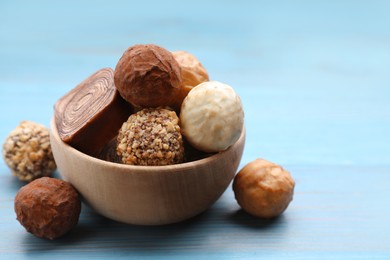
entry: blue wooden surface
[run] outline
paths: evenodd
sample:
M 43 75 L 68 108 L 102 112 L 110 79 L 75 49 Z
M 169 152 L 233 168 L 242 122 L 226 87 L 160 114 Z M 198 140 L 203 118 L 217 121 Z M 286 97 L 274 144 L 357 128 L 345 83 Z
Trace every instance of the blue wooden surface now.
M 173 225 L 158 227 L 140 227 L 121 224 L 101 217 L 84 206 L 78 227 L 68 235 L 56 241 L 46 241 L 28 234 L 15 219 L 13 199 L 21 184 L 10 173 L 4 162 L 0 161 L 0 259 L 109 258 L 120 257 L 193 258 L 346 259 L 390 259 L 390 17 L 390 1 L 212 1 L 181 2 L 171 1 L 20 1 L 0 0 L 0 141 L 22 120 L 32 120 L 48 126 L 54 102 L 90 74 L 103 67 L 113 67 L 128 46 L 138 43 L 155 43 L 172 50 L 186 50 L 196 55 L 208 70 L 212 79 L 231 84 L 242 97 L 246 115 L 247 141 L 241 166 L 258 157 L 262 157 L 280 164 L 290 171 L 297 182 L 294 200 L 283 216 L 272 221 L 255 219 L 240 211 L 230 187 L 211 209 L 191 220 Z

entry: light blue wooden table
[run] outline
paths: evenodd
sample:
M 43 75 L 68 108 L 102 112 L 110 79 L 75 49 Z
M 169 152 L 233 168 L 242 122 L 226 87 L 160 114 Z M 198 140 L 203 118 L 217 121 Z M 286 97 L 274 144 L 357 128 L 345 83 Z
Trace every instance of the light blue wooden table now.
M 213 207 L 194 219 L 179 224 L 157 227 L 143 227 L 126 225 L 103 218 L 84 206 L 78 227 L 63 238 L 53 241 L 39 239 L 27 233 L 15 219 L 12 200 L 22 184 L 13 177 L 4 162 L 0 161 L 0 259 L 134 258 L 252 259 L 390 259 L 390 7 L 389 1 L 212 1 L 194 1 L 186 3 L 179 1 L 49 1 L 22 1 L 0 0 L 0 141 L 22 120 L 32 120 L 48 126 L 56 100 L 93 72 L 103 67 L 113 67 L 128 46 L 138 43 L 154 43 L 171 50 L 186 50 L 196 55 L 208 70 L 211 78 L 232 85 L 242 98 L 246 114 L 247 142 L 241 166 L 259 157 L 281 164 L 292 173 L 297 183 L 294 200 L 283 216 L 271 221 L 252 218 L 239 209 L 230 186 Z

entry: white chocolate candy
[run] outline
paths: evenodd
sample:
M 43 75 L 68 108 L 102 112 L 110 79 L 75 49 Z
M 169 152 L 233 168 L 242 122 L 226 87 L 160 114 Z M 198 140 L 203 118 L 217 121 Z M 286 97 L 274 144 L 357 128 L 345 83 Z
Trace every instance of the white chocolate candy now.
M 225 84 L 215 81 L 209 81 L 200 84 L 193 88 L 184 100 L 182 104 L 180 115 L 182 133 L 186 138 L 190 144 L 199 150 L 207 152 L 217 152 L 225 150 L 237 141 L 241 134 L 243 128 L 244 114 L 240 98 L 233 89 L 233 88 Z

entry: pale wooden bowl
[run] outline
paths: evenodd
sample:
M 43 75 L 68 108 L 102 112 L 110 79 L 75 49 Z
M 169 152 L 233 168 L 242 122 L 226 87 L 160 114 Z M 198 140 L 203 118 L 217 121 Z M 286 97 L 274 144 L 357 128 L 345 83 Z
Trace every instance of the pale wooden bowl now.
M 178 222 L 192 217 L 208 209 L 224 192 L 234 177 L 241 159 L 245 142 L 245 130 L 237 142 L 225 151 L 200 160 L 169 166 L 136 166 L 120 164 L 97 159 L 80 152 L 62 141 L 58 134 L 54 120 L 52 118 L 50 135 L 53 154 L 61 176 L 64 180 L 68 181 L 79 191 L 86 203 L 99 213 L 104 216 L 114 220 L 130 224 L 145 225 L 160 225 Z

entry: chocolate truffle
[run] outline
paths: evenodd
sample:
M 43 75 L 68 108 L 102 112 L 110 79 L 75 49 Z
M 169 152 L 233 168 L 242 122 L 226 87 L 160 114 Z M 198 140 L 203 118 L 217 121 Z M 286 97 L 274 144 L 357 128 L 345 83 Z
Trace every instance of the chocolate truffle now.
M 197 149 L 206 152 L 217 152 L 225 150 L 237 141 L 241 134 L 243 127 L 244 113 L 240 99 L 231 86 L 215 81 L 209 81 L 200 84 L 192 89 L 182 103 L 180 115 L 182 133 L 191 145 Z
M 54 160 L 50 144 L 49 130 L 42 125 L 29 121 L 22 121 L 9 135 L 5 140 L 3 147 L 3 156 L 6 163 L 16 177 L 18 177 L 21 181 L 25 181 L 29 182 L 40 177 L 49 176 L 56 170 L 56 164 Z
M 131 115 L 123 125 L 119 132 L 117 142 L 117 153 L 120 157 L 123 163 L 134 165 L 169 165 L 183 162 L 184 156 L 183 140 L 180 132 L 179 119 L 174 111 L 161 108 L 140 110 L 135 114 Z
M 256 159 L 242 168 L 236 176 L 233 183 L 233 188 L 237 202 L 245 211 L 254 216 L 264 218 L 270 218 L 278 216 L 287 208 L 293 197 L 295 183 L 289 172 L 285 170 L 280 166 L 274 163 L 261 159 Z
M 82 152 L 94 156 L 98 155 L 106 144 L 115 137 L 122 124 L 133 111 L 132 107 L 124 100 L 120 96 L 114 84 L 113 76 L 114 72 L 111 68 L 105 68 L 97 71 L 82 82 L 68 93 L 58 100 L 55 106 L 55 121 L 60 138 L 65 142 Z
M 124 99 L 134 106 L 140 108 L 144 108 L 164 106 L 175 107 L 177 97 L 180 93 L 181 87 L 181 78 L 180 67 L 171 52 L 161 47 L 150 44 L 145 45 L 135 45 L 127 49 L 118 62 L 115 71 L 114 78 L 115 84 L 119 92 Z
M 181 104 L 184 99 L 192 88 L 203 82 L 209 81 L 209 76 L 205 68 L 195 56 L 187 52 L 183 51 L 174 51 L 172 53 L 174 57 L 180 66 L 181 69 L 182 85 L 181 91 L 177 101 L 179 106 L 181 106 Z
M 15 198 L 14 208 L 17 216 L 17 219 L 26 230 L 38 237 L 44 238 L 52 240 L 65 234 L 75 226 L 78 222 L 81 206 L 81 202 L 78 194 L 71 184 L 62 180 L 47 177 L 43 177 L 32 182 L 26 185 L 20 189 Z

